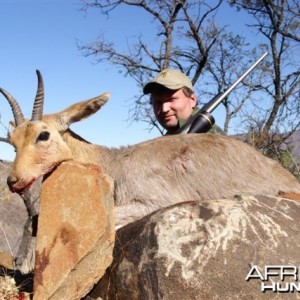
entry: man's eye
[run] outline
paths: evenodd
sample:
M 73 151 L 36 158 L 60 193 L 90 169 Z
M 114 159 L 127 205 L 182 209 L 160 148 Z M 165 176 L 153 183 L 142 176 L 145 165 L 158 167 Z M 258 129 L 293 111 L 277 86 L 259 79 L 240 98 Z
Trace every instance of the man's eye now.
M 37 143 L 39 141 L 46 141 L 49 139 L 50 133 L 48 131 L 44 131 L 40 133 L 37 139 Z

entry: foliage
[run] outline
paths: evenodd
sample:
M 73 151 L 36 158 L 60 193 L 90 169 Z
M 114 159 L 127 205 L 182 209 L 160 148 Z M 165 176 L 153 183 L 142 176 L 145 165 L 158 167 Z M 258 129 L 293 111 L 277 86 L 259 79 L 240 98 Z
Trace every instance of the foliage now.
M 263 154 L 277 161 L 285 168 L 291 172 L 300 182 L 300 158 L 295 157 L 292 153 L 293 153 L 293 145 L 288 142 L 290 135 L 280 135 L 276 133 L 255 132 L 257 131 L 253 130 L 246 135 L 246 142 L 250 144 Z

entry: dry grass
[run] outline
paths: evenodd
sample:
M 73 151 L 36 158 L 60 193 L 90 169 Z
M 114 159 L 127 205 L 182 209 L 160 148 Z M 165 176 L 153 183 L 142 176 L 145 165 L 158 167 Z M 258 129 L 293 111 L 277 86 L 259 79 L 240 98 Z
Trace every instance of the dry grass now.
M 18 299 L 19 294 L 18 289 L 16 286 L 15 280 L 12 278 L 8 276 L 2 276 L 4 277 L 0 277 L 0 299 L 6 300 L 17 299 Z
M 0 279 L 0 299 L 3 300 L 25 300 L 30 299 L 29 294 L 25 293 L 19 293 L 18 287 L 17 287 L 14 279 L 8 276 L 1 276 Z

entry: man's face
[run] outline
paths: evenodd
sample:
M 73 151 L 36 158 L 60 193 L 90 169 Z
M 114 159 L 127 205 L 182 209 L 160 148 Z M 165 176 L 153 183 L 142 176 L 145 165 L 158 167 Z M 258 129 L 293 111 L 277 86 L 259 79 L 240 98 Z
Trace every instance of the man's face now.
M 185 95 L 182 89 L 177 90 L 161 89 L 162 90 L 157 90 L 151 93 L 151 99 L 155 115 L 160 124 L 166 129 L 169 130 L 176 129 L 178 124 L 179 119 L 187 119 L 191 114 L 193 110 L 197 103 L 195 95 L 193 94 L 189 97 Z

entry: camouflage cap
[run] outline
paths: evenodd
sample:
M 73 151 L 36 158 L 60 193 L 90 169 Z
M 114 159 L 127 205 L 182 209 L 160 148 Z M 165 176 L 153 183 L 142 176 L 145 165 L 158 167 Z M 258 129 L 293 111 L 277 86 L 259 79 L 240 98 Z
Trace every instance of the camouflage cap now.
M 157 84 L 165 87 L 172 90 L 176 90 L 181 88 L 185 86 L 193 90 L 193 86 L 192 83 L 188 77 L 184 74 L 178 70 L 172 69 L 164 69 L 164 70 L 160 72 L 157 76 L 148 83 L 145 85 L 143 90 L 144 94 L 148 94 L 152 92 L 153 88 L 158 85 Z

